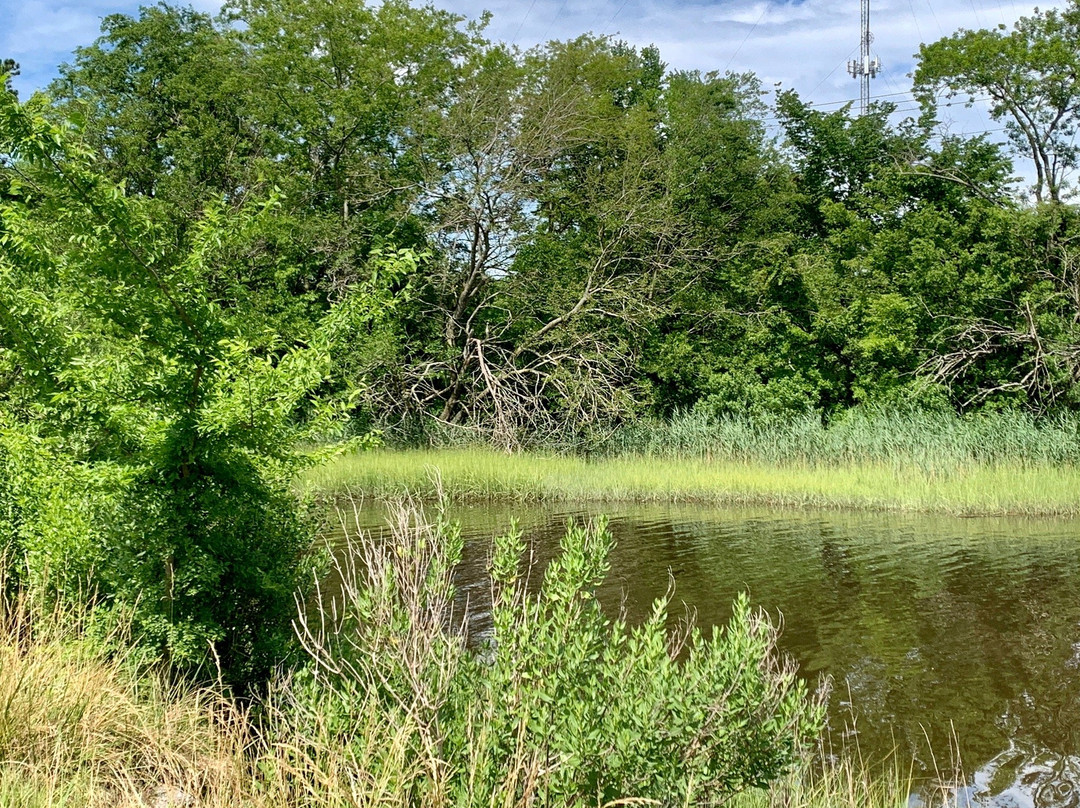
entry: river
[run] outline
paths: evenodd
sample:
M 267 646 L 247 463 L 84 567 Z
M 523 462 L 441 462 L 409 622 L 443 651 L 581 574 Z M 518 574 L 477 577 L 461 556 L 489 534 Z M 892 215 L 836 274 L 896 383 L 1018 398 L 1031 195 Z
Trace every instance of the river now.
M 831 680 L 829 743 L 873 761 L 895 758 L 914 762 L 914 773 L 923 788 L 961 768 L 967 784 L 960 801 L 973 805 L 1060 808 L 1080 804 L 1080 521 L 1043 519 L 960 519 L 941 516 L 668 506 L 544 507 L 510 504 L 456 507 L 451 514 L 462 522 L 467 545 L 457 581 L 461 600 L 470 604 L 470 632 L 479 637 L 486 629 L 486 558 L 492 535 L 518 517 L 540 565 L 554 553 L 567 521 L 607 513 L 616 542 L 609 578 L 598 595 L 608 610 L 626 609 L 630 620 L 639 619 L 674 580 L 676 603 L 693 609 L 703 626 L 725 623 L 732 599 L 740 590 L 784 624 L 780 647 L 796 660 L 808 681 Z M 360 511 L 360 528 L 377 530 L 383 517 L 377 507 Z

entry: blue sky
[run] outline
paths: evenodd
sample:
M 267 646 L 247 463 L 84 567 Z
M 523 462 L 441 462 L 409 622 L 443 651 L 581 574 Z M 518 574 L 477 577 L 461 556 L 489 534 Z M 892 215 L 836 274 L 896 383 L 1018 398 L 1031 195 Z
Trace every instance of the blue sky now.
M 844 65 L 856 52 L 859 34 L 858 0 L 802 0 L 798 2 L 755 0 L 434 0 L 434 4 L 473 18 L 486 9 L 493 13 L 489 36 L 525 47 L 547 40 L 574 36 L 586 31 L 616 35 L 636 45 L 656 44 L 669 66 L 688 69 L 754 71 L 770 90 L 776 82 L 797 89 L 804 97 L 821 104 L 858 97 L 857 83 L 846 74 Z M 877 55 L 883 60 L 884 70 L 872 83 L 872 93 L 903 103 L 910 88 L 909 74 L 920 42 L 933 41 L 960 28 L 992 27 L 1031 12 L 1035 3 L 1009 0 L 872 0 L 872 21 Z M 0 0 L 0 57 L 14 57 L 23 67 L 16 84 L 22 95 L 45 85 L 76 46 L 93 41 L 103 16 L 116 12 L 134 13 L 140 3 L 126 0 Z M 953 132 L 967 132 L 998 128 L 982 111 L 957 108 L 949 111 Z M 218 0 L 193 0 L 196 9 L 215 12 Z

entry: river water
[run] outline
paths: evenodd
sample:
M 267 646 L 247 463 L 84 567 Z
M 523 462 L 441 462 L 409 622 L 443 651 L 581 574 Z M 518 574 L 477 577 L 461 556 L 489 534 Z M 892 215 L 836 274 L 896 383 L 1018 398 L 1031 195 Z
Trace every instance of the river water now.
M 914 773 L 925 789 L 937 777 L 962 769 L 967 785 L 960 804 L 1049 808 L 1080 805 L 1080 521 L 1040 519 L 961 519 L 938 516 L 659 506 L 539 507 L 516 504 L 458 507 L 451 514 L 461 521 L 468 545 L 458 576 L 459 597 L 470 606 L 472 632 L 485 631 L 486 559 L 491 537 L 517 516 L 539 565 L 553 555 L 568 519 L 587 519 L 606 512 L 615 541 L 610 577 L 598 595 L 609 610 L 626 609 L 631 620 L 639 619 L 674 580 L 676 603 L 694 609 L 702 626 L 725 623 L 733 597 L 741 591 L 783 623 L 781 648 L 796 659 L 810 683 L 830 678 L 830 744 L 858 750 L 864 759 L 914 761 Z M 360 511 L 360 528 L 377 530 L 383 518 L 377 507 Z

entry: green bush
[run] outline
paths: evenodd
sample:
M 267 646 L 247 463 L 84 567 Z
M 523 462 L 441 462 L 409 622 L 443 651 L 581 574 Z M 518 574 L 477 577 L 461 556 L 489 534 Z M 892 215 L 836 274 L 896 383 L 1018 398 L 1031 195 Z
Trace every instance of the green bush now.
M 408 805 L 487 804 L 601 805 L 618 799 L 639 798 L 680 805 L 719 799 L 783 776 L 822 727 L 823 709 L 791 667 L 777 657 L 775 626 L 741 596 L 726 627 L 707 633 L 693 627 L 669 631 L 669 597 L 656 601 L 649 619 L 636 627 L 604 615 L 593 593 L 607 572 L 611 538 L 604 523 L 569 525 L 558 556 L 546 567 L 538 591 L 527 584 L 535 570 L 524 564 L 525 544 L 516 528 L 495 540 L 492 555 L 492 630 L 479 647 L 469 646 L 463 629 L 468 615 L 456 613 L 451 576 L 461 552 L 460 533 L 445 523 L 426 524 L 418 513 L 405 511 L 388 541 L 364 543 L 361 562 L 344 565 L 342 595 L 302 632 L 312 661 L 296 684 L 293 709 L 312 734 L 353 746 L 351 757 L 372 782 L 395 782 L 393 793 Z M 372 744 L 370 727 L 396 743 Z M 405 773 L 401 760 L 411 760 L 416 766 Z
M 241 687 L 265 676 L 290 648 L 294 593 L 310 576 L 301 563 L 314 537 L 292 492 L 292 480 L 311 456 L 297 450 L 307 436 L 326 436 L 349 408 L 354 389 L 335 376 L 333 357 L 355 342 L 392 304 L 390 290 L 414 257 L 405 252 L 371 256 L 369 278 L 342 289 L 342 297 L 301 339 L 287 340 L 271 329 L 246 279 L 252 266 L 278 260 L 263 248 L 279 214 L 276 197 L 231 207 L 209 201 L 179 237 L 161 224 L 158 201 L 132 196 L 100 174 L 91 156 L 70 131 L 51 124 L 38 108 L 0 92 L 0 551 L 54 597 L 84 599 L 86 592 L 132 616 L 138 638 L 184 670 L 220 674 Z

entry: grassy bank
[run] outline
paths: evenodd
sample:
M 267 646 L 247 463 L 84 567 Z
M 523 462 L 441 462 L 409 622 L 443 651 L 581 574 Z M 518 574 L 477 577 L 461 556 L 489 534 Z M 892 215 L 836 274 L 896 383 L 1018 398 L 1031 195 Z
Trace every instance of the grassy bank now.
M 894 458 L 824 462 L 626 454 L 591 459 L 573 456 L 532 453 L 507 454 L 480 448 L 430 450 L 382 450 L 342 456 L 308 472 L 303 483 L 328 496 L 355 495 L 388 498 L 406 493 L 433 498 L 439 490 L 454 500 L 637 502 L 684 502 L 940 512 L 961 515 L 1080 515 L 1080 467 L 1067 463 L 995 462 L 900 462 Z
M 242 807 L 316 808 L 568 805 L 661 805 L 661 794 L 686 796 L 670 804 L 696 804 L 715 787 L 742 808 L 897 808 L 905 804 L 911 781 L 900 768 L 871 775 L 852 757 L 816 766 L 809 723 L 822 727 L 792 669 L 775 657 L 775 630 L 761 618 L 732 618 L 721 641 L 687 637 L 688 659 L 678 663 L 667 653 L 665 615 L 659 612 L 652 628 L 626 629 L 601 619 L 577 584 L 603 568 L 603 526 L 567 532 L 567 564 L 543 577 L 551 594 L 532 597 L 518 581 L 519 536 L 500 539 L 505 556 L 492 562 L 504 577 L 500 641 L 492 657 L 473 657 L 449 623 L 453 530 L 403 510 L 391 526 L 391 539 L 357 545 L 364 561 L 336 569 L 344 584 L 335 611 L 298 627 L 306 660 L 268 682 L 263 697 L 239 703 L 222 686 L 178 684 L 168 670 L 131 654 L 122 629 L 104 638 L 78 611 L 44 610 L 24 593 L 0 597 L 0 806 L 149 808 Z M 597 799 L 603 779 L 590 783 L 597 770 L 616 775 L 631 757 L 622 797 Z M 678 723 L 699 710 L 730 717 L 738 731 Z M 610 667 L 609 687 L 581 689 L 605 669 Z M 605 724 L 598 727 L 580 709 L 591 699 Z M 651 688 L 636 712 L 630 693 Z M 749 789 L 760 777 L 775 784 L 768 790 Z M 599 732 L 579 734 L 579 719 Z M 666 746 L 688 740 L 679 756 Z M 578 774 L 587 789 L 572 788 Z

